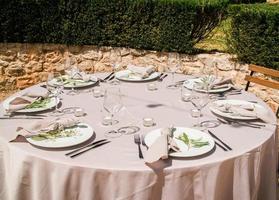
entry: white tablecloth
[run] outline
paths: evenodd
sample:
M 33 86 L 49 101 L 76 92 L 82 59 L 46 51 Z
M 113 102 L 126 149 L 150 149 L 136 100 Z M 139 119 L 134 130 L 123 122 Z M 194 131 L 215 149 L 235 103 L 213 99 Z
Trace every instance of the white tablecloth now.
M 159 162 L 157 169 L 152 169 L 145 164 L 143 160 L 138 158 L 138 150 L 134 142 L 133 135 L 124 135 L 113 140 L 108 144 L 93 150 L 73 159 L 65 156 L 67 149 L 55 150 L 37 148 L 27 143 L 8 143 L 15 134 L 16 128 L 30 123 L 30 119 L 23 120 L 0 120 L 0 199 L 7 200 L 72 200 L 102 199 L 106 200 L 147 199 L 183 200 L 182 199 L 223 200 L 233 199 L 237 200 L 260 199 L 272 200 L 276 198 L 276 151 L 275 136 L 276 126 L 268 123 L 265 128 L 258 129 L 247 127 L 234 127 L 223 124 L 213 129 L 214 133 L 232 147 L 233 151 L 226 152 L 217 147 L 213 152 L 208 155 L 189 159 L 181 159 L 173 158 Z M 146 134 L 151 130 L 172 125 L 186 127 L 193 126 L 194 120 L 189 114 L 192 104 L 180 101 L 180 90 L 165 89 L 171 78 L 170 76 L 161 83 L 157 81 L 158 91 L 147 91 L 147 83 L 121 83 L 120 87 L 123 95 L 123 101 L 133 123 L 140 127 L 140 134 Z M 62 95 L 62 108 L 78 106 L 86 111 L 87 115 L 81 119 L 92 126 L 96 133 L 95 140 L 104 138 L 104 132 L 110 129 L 101 124 L 101 111 L 103 98 L 94 98 L 92 93 L 83 92 L 75 96 Z M 274 115 L 267 105 L 250 93 L 242 92 L 244 94 L 229 96 L 228 99 L 238 99 L 255 100 L 267 108 Z M 143 127 L 142 122 L 142 117 L 154 117 L 156 125 L 152 127 Z M 217 119 L 208 109 L 204 108 L 202 120 Z M 179 75 L 176 80 L 184 80 L 186 76 Z M 0 115 L 4 112 L 1 104 Z M 28 89 L 35 90 L 38 85 Z M 101 82 L 102 88 L 106 87 Z M 145 154 L 146 149 L 142 148 Z

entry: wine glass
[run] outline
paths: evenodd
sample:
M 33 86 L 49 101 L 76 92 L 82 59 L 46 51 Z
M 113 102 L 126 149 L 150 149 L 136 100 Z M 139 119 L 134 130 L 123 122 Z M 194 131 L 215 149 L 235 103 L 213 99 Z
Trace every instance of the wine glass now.
M 110 52 L 110 60 L 112 67 L 112 69 L 114 73 L 118 70 L 120 69 L 122 61 L 122 57 L 120 49 L 115 49 Z M 110 84 L 115 85 L 119 85 L 120 83 L 120 81 L 116 79 L 113 79 L 110 83 Z
M 51 115 L 56 116 L 62 115 L 63 114 L 59 109 L 58 111 L 59 97 L 62 92 L 64 88 L 64 83 L 61 74 L 57 72 L 52 72 L 48 74 L 47 83 L 47 89 L 55 98 L 55 109 L 52 113 Z
M 197 117 L 197 123 L 193 126 L 199 129 L 203 128 L 202 127 L 202 125 L 200 122 L 200 118 L 202 114 L 201 112 L 204 107 L 210 102 L 210 98 L 208 90 L 210 90 L 209 89 L 203 92 L 200 92 L 201 87 L 200 84 L 194 84 L 193 87 L 191 95 L 190 101 L 196 109 L 194 113 L 196 115 L 193 117 Z
M 72 65 L 71 63 L 72 59 L 70 58 L 68 54 L 67 53 L 65 61 L 64 70 L 66 74 L 68 79 L 71 79 L 75 77 L 79 72 L 79 70 L 76 65 Z M 67 92 L 68 95 L 72 95 L 72 96 L 77 94 L 77 91 L 75 90 L 73 85 L 72 84 L 71 90 Z
M 120 90 L 118 87 L 110 87 L 105 90 L 103 105 L 104 110 L 108 113 L 109 113 L 109 116 L 106 117 L 106 124 L 109 125 L 113 125 L 117 123 L 118 123 L 118 121 L 114 119 L 115 114 L 119 112 L 122 108 L 123 107 L 121 95 Z
M 180 55 L 177 53 L 169 53 L 168 56 L 168 60 L 167 71 L 169 71 L 172 75 L 172 80 L 171 84 L 167 86 L 167 88 L 171 89 L 175 89 L 179 87 L 177 86 L 179 85 L 175 84 L 175 74 L 177 71 L 181 66 L 181 62 Z

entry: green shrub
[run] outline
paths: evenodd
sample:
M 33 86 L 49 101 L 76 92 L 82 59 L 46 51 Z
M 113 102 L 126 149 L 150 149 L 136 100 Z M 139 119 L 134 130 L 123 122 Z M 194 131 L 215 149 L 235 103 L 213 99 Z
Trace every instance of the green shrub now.
M 246 4 L 259 3 L 263 3 L 267 1 L 265 0 L 230 0 L 230 3 L 235 4 Z
M 1 0 L 0 15 L 0 42 L 20 42 L 43 43 L 56 43 L 82 45 L 85 44 L 119 46 L 125 46 L 135 48 L 185 52 L 189 53 L 194 51 L 193 46 L 207 35 L 220 21 L 224 15 L 228 2 L 227 0 L 78 0 L 62 0 L 58 1 L 54 0 Z
M 228 39 L 228 44 L 231 51 L 236 54 L 240 60 L 248 63 L 252 63 L 261 65 L 279 70 L 279 5 L 261 4 L 253 4 L 249 5 L 238 5 L 230 6 L 229 12 L 232 16 L 231 31 L 230 36 Z

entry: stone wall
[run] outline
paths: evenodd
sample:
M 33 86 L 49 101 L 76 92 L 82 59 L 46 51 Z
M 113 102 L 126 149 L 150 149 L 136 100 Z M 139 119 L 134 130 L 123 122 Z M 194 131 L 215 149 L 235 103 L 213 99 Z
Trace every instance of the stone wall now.
M 167 63 L 168 53 L 124 48 L 101 47 L 91 46 L 72 46 L 48 44 L 22 44 L 0 43 L 0 90 L 4 91 L 16 89 L 22 89 L 47 79 L 48 72 L 53 71 L 63 72 L 66 54 L 71 57 L 71 62 L 83 70 L 92 73 L 106 71 L 111 71 L 113 61 L 117 60 L 116 51 L 121 52 L 123 67 L 131 64 L 144 66 L 151 65 L 157 66 L 159 71 L 163 71 Z M 232 78 L 236 86 L 244 89 L 246 82 L 244 79 L 245 75 L 249 73 L 247 69 L 248 65 L 235 62 L 234 56 L 227 54 L 218 52 L 210 54 L 200 54 L 192 56 L 181 54 L 182 65 L 180 73 L 195 75 L 200 75 L 200 68 L 205 65 L 211 65 L 213 61 L 217 63 L 218 73 L 219 75 Z M 276 110 L 279 102 L 279 95 L 278 91 L 252 84 L 252 88 L 248 89 L 269 104 L 273 110 Z

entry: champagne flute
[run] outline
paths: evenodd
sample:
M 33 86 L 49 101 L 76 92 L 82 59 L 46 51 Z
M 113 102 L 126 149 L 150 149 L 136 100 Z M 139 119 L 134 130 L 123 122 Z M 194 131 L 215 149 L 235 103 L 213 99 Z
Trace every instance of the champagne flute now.
M 48 74 L 47 83 L 47 88 L 50 93 L 55 97 L 55 110 L 50 115 L 57 116 L 64 114 L 59 110 L 58 111 L 59 97 L 62 92 L 64 88 L 64 83 L 61 74 L 56 72 L 53 72 Z
M 180 55 L 177 53 L 169 53 L 168 56 L 168 62 L 167 69 L 172 75 L 172 80 L 171 84 L 166 87 L 169 89 L 175 89 L 179 87 L 177 86 L 179 85 L 175 84 L 175 74 L 177 71 L 181 66 L 181 62 Z
M 194 84 L 193 87 L 191 95 L 190 101 L 196 109 L 197 113 L 195 113 L 195 118 L 197 115 L 197 123 L 193 126 L 199 129 L 203 128 L 202 127 L 202 124 L 200 122 L 200 118 L 202 114 L 202 109 L 210 102 L 210 98 L 208 90 L 204 92 L 200 92 L 200 84 Z

